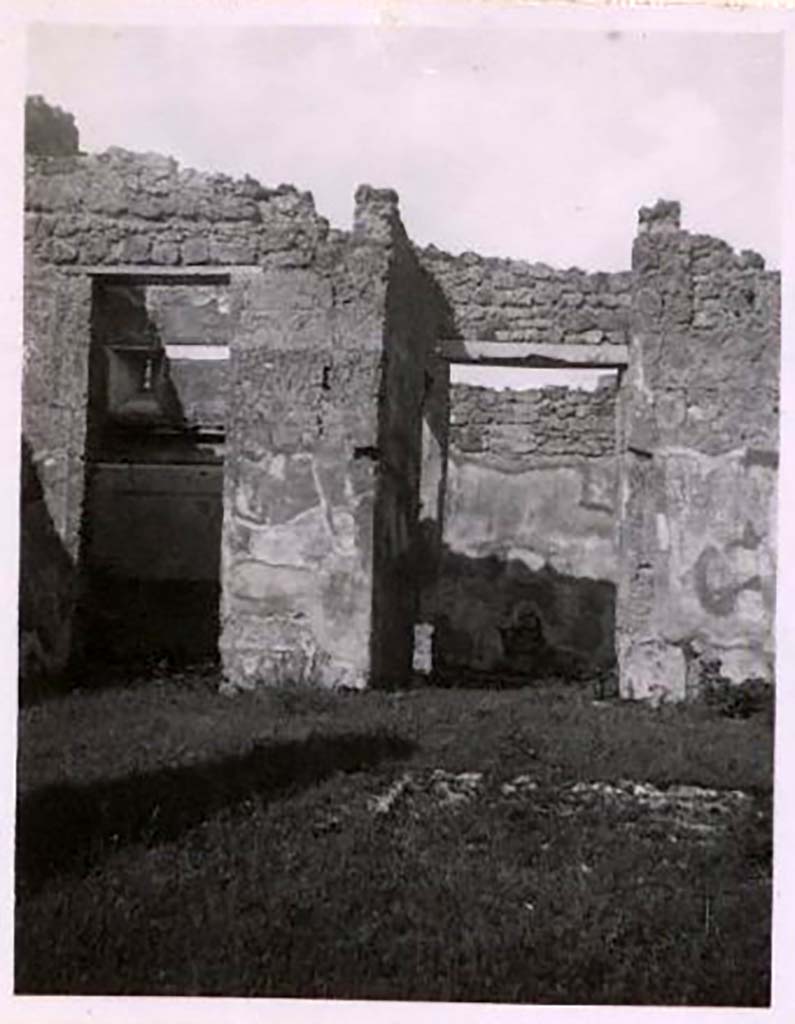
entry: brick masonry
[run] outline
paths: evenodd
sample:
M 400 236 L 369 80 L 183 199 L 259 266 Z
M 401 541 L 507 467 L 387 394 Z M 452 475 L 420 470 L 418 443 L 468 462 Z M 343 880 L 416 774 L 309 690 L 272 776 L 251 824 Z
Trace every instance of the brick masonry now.
M 557 270 L 541 264 L 515 260 L 482 257 L 474 252 L 455 257 L 431 246 L 418 251 L 421 262 L 438 284 L 452 312 L 454 336 L 468 339 L 589 344 L 611 343 L 625 344 L 628 337 L 632 296 L 632 276 L 630 272 L 606 273 L 587 273 L 577 269 Z
M 735 683 L 752 676 L 772 680 L 774 668 L 775 541 L 780 333 L 780 280 L 754 252 L 735 253 L 722 241 L 680 230 L 678 203 L 659 203 L 640 212 L 640 231 L 632 253 L 635 278 L 632 349 L 622 398 L 623 430 L 621 552 L 617 632 L 622 692 L 630 697 L 667 696 L 677 699 L 698 688 L 704 661 L 719 660 L 723 673 Z

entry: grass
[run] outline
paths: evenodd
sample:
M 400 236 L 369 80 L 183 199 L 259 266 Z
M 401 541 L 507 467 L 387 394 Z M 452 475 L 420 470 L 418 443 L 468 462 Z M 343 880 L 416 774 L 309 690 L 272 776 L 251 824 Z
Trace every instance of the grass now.
M 19 993 L 274 996 L 556 1003 L 767 1005 L 769 999 L 772 735 L 769 715 L 728 718 L 708 705 L 651 709 L 620 702 L 594 703 L 584 691 L 557 685 L 510 691 L 414 690 L 403 694 L 264 691 L 231 699 L 217 693 L 212 675 L 189 674 L 110 690 L 79 692 L 27 708 L 20 715 L 16 962 L 16 989 Z M 641 780 L 661 788 L 684 784 L 750 793 L 743 810 L 692 834 L 630 802 L 571 798 L 575 781 Z M 439 799 L 435 771 L 480 773 L 477 794 L 453 804 Z M 385 813 L 374 813 L 375 798 L 410 781 Z M 535 788 L 516 793 L 501 788 L 522 773 Z

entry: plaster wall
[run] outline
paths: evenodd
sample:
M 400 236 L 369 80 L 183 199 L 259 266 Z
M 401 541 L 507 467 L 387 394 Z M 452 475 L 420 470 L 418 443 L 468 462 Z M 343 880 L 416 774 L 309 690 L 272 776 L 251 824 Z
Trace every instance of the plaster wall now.
M 622 572 L 619 587 L 618 640 L 622 693 L 630 697 L 669 696 L 677 700 L 698 688 L 704 662 L 719 661 L 722 673 L 734 683 L 753 677 L 773 680 L 776 482 L 778 458 L 778 386 L 780 335 L 780 283 L 778 274 L 765 271 L 762 258 L 752 252 L 735 253 L 722 241 L 680 230 L 678 203 L 661 203 L 641 211 L 640 230 L 632 255 L 636 282 L 630 364 L 623 395 L 623 427 L 626 455 L 622 465 Z
M 388 323 L 388 292 L 398 218 L 395 195 L 364 187 L 357 191 L 353 234 L 330 241 L 310 267 L 269 269 L 240 279 L 235 295 L 236 329 L 231 366 L 232 381 L 225 484 L 223 625 L 221 643 L 226 675 L 232 685 L 248 686 L 263 682 L 309 682 L 330 687 L 384 685 L 404 671 L 405 652 L 394 651 L 383 637 L 406 620 L 406 611 L 385 616 L 381 602 L 395 601 L 393 561 L 402 558 L 411 542 L 411 509 L 403 485 L 411 492 L 411 466 L 401 430 L 388 430 L 394 410 L 416 370 L 402 352 L 407 336 L 399 323 Z M 377 584 L 374 578 L 374 558 L 380 558 Z
M 62 673 L 73 645 L 73 620 L 79 594 L 78 579 L 88 388 L 88 341 L 91 312 L 91 285 L 87 279 L 74 278 L 30 259 L 26 264 L 24 296 L 24 325 L 25 343 L 23 367 L 21 529 L 20 542 L 20 675 L 34 684 Z
M 451 421 L 442 558 L 435 598 L 435 669 L 446 679 L 489 676 L 527 680 L 554 673 L 574 674 L 606 668 L 613 663 L 615 584 L 617 578 L 616 489 L 617 482 L 615 388 L 610 382 L 593 393 L 561 387 L 515 392 L 460 385 L 451 388 Z
M 220 648 L 229 687 L 290 680 L 352 686 L 400 684 L 409 670 L 412 624 L 436 624 L 436 653 L 467 647 L 466 662 L 527 675 L 540 665 L 575 670 L 585 656 L 601 665 L 610 662 L 608 613 L 575 630 L 587 609 L 606 608 L 617 585 L 616 636 L 624 696 L 687 695 L 711 659 L 735 682 L 754 674 L 772 679 L 780 282 L 754 253 L 735 253 L 721 241 L 681 231 L 676 203 L 643 210 L 630 272 L 604 274 L 413 247 L 404 234 L 394 192 L 363 187 L 357 194 L 352 232 L 332 231 L 303 191 L 184 170 L 169 158 L 114 149 L 99 155 L 29 156 L 27 165 L 21 607 L 22 674 L 58 674 L 74 647 L 74 617 L 87 550 L 113 562 L 128 511 L 144 537 L 150 509 L 187 486 L 201 507 L 222 489 Z M 629 344 L 630 356 L 619 399 L 618 462 L 608 424 L 605 393 L 582 400 L 546 392 L 493 399 L 484 392 L 456 392 L 450 418 L 449 369 L 434 352 L 434 340 L 455 338 L 592 345 Z M 158 448 L 137 432 L 106 432 L 93 415 L 92 333 L 138 343 L 141 328 L 156 350 L 169 350 L 157 383 L 171 440 Z M 200 366 L 178 356 L 179 345 L 229 345 L 229 363 Z M 166 519 L 192 534 L 204 565 L 209 533 L 184 526 L 185 507 L 171 507 Z M 225 451 L 195 442 L 203 428 L 226 434 Z M 86 467 L 111 465 L 95 492 L 86 491 Z M 116 463 L 150 466 L 132 488 Z M 125 268 L 114 313 L 108 274 Z M 93 502 L 111 502 L 114 511 L 82 515 Z M 186 581 L 195 575 L 181 555 L 173 564 Z M 93 519 L 106 523 L 93 537 L 80 524 Z M 617 571 L 613 520 L 621 522 Z M 97 287 L 106 299 L 98 318 Z
M 193 342 L 211 336 L 214 344 L 232 341 L 231 318 L 207 289 L 173 286 L 119 289 L 116 313 L 105 303 L 106 324 L 92 324 L 94 281 L 122 266 L 147 280 L 161 267 L 164 275 L 178 268 L 231 267 L 254 264 L 264 267 L 304 266 L 312 261 L 319 246 L 335 235 L 315 212 L 310 194 L 285 186 L 268 190 L 255 181 L 183 170 L 169 158 L 114 149 L 99 155 L 28 156 L 26 163 L 25 242 L 25 361 L 23 377 L 23 425 L 25 469 L 31 484 L 23 490 L 23 541 L 21 547 L 21 672 L 26 679 L 61 675 L 76 647 L 74 621 L 92 541 L 81 532 L 86 504 L 86 464 L 104 459 L 202 461 L 208 453 L 187 452 L 184 444 L 156 452 L 149 442 L 129 436 L 108 452 L 107 438 L 91 437 L 89 375 L 92 329 L 120 343 L 141 341 L 135 335 L 142 323 L 155 329 L 159 344 Z M 217 365 L 196 366 L 172 358 L 169 378 L 180 394 L 183 427 L 199 426 L 210 421 L 222 429 L 225 416 L 224 369 Z M 108 478 L 100 482 L 97 501 L 123 500 Z M 126 514 L 103 519 L 111 536 Z M 59 558 L 41 556 L 55 545 Z M 98 551 L 108 551 L 102 539 Z

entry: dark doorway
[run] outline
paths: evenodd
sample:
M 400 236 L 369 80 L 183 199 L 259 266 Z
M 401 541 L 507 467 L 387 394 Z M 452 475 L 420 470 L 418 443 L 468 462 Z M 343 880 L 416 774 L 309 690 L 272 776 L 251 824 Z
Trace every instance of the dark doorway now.
M 89 382 L 87 465 L 82 544 L 81 654 L 89 663 L 190 662 L 218 655 L 224 439 L 229 332 L 227 290 L 223 281 L 188 283 L 163 279 L 95 280 Z

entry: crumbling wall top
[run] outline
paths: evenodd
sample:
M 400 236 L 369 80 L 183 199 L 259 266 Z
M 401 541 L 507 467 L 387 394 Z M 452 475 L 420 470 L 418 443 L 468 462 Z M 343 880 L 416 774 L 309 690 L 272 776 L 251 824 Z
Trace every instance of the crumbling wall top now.
M 102 153 L 61 156 L 28 156 L 26 167 L 26 240 L 30 254 L 47 263 L 191 265 L 212 264 L 306 264 L 329 235 L 329 223 L 317 214 L 311 193 L 286 185 L 268 189 L 248 175 L 239 181 L 226 175 L 181 168 L 175 159 L 152 153 L 141 154 L 114 147 Z
M 26 97 L 25 112 L 25 152 L 29 154 L 48 155 L 71 155 L 78 153 L 79 143 L 79 135 L 74 116 L 58 107 L 48 104 L 42 95 Z
M 398 192 L 390 188 L 375 188 L 367 184 L 362 184 L 356 189 L 353 228 L 353 239 L 366 238 L 370 241 L 380 241 L 388 244 L 392 241 L 395 230 L 403 228 L 400 220 Z
M 681 204 L 677 201 L 658 199 L 653 206 L 640 208 L 638 217 L 639 221 L 638 233 L 664 233 L 681 230 Z

